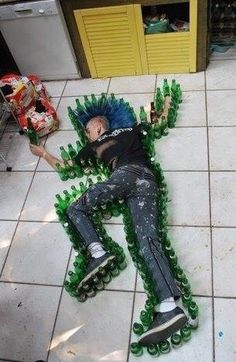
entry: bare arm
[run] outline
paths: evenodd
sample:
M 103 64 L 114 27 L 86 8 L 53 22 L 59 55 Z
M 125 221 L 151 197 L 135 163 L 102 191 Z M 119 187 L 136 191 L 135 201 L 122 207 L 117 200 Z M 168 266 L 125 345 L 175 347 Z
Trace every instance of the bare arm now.
M 62 160 L 55 157 L 51 154 L 45 150 L 45 148 L 41 145 L 37 146 L 37 145 L 30 144 L 30 148 L 32 153 L 37 156 L 44 158 L 46 161 L 52 168 L 56 170 L 57 169 L 56 164 L 61 164 L 59 165 L 64 166 L 64 162 Z

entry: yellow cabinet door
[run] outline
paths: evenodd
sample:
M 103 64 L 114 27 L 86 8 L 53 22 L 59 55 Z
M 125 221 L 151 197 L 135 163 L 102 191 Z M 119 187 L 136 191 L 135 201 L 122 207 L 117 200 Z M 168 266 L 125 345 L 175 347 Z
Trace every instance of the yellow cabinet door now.
M 74 14 L 86 56 L 92 78 L 102 77 L 143 74 L 147 73 L 147 67 L 145 45 L 142 35 L 140 44 L 140 32 L 143 32 L 141 18 L 141 9 L 140 5 L 124 5 L 122 6 L 117 6 L 96 8 L 90 9 L 74 10 Z

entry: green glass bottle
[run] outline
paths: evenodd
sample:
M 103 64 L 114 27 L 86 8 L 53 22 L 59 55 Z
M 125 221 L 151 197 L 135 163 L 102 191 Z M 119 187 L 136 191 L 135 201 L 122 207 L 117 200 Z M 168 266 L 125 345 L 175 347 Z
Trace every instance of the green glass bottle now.
M 145 310 L 142 310 L 140 313 L 140 320 L 144 326 L 150 327 L 148 326 L 150 325 L 152 321 L 152 317 L 150 313 Z
M 90 108 L 92 105 L 92 104 L 89 99 L 87 95 L 84 95 L 84 105 L 86 109 Z
M 60 146 L 61 156 L 61 158 L 65 161 L 69 161 L 70 159 L 69 153 L 65 150 L 63 146 Z
M 77 297 L 78 302 L 84 303 L 82 302 L 85 302 L 87 299 L 87 295 L 84 293 L 80 293 Z
M 96 98 L 95 94 L 91 94 L 91 100 L 93 107 L 97 108 L 98 104 L 97 98 Z
M 199 310 L 198 306 L 197 306 L 196 302 L 192 301 L 189 306 L 188 309 L 190 316 L 196 318 L 198 316 Z
M 58 163 L 56 164 L 57 172 L 61 180 L 64 181 L 68 180 L 68 177 L 66 171 L 65 173 L 65 169 L 61 166 L 62 165 Z
M 176 88 L 177 87 L 178 102 L 181 103 L 182 103 L 182 91 L 180 85 L 181 84 L 177 84 Z
M 170 96 L 170 89 L 167 79 L 165 78 L 163 82 L 163 93 L 164 97 L 169 96 Z
M 96 290 L 94 288 L 90 287 L 90 289 L 86 291 L 86 295 L 89 297 L 94 297 L 96 294 Z
M 196 317 L 190 317 L 188 318 L 188 322 L 191 328 L 193 329 L 197 329 L 199 324 L 199 320 L 198 316 Z
M 77 156 L 77 152 L 71 144 L 68 144 L 68 151 L 70 159 L 72 160 Z
M 155 101 L 155 108 L 157 113 L 157 117 L 160 117 L 163 111 L 164 101 L 162 93 L 160 89 L 161 88 L 157 88 L 156 90 Z
M 176 81 L 175 79 L 172 79 L 171 88 L 171 93 L 175 94 L 177 90 L 177 86 Z
M 148 122 L 147 117 L 147 113 L 145 111 L 144 107 L 142 106 L 141 105 L 140 110 L 139 116 L 141 123 L 145 123 L 144 124 Z
M 85 108 L 83 106 L 80 102 L 78 98 L 75 100 L 76 104 L 77 111 L 81 112 L 85 112 Z
M 119 270 L 115 263 L 113 261 L 109 263 L 109 270 L 111 274 L 113 277 L 118 276 L 120 272 L 119 271 Z
M 40 142 L 39 137 L 31 121 L 30 117 L 27 117 L 27 127 L 24 128 L 24 130 L 26 133 L 29 139 L 31 144 L 38 145 L 40 145 Z
M 191 293 L 187 292 L 183 294 L 182 295 L 182 302 L 184 306 L 188 307 L 192 301 L 192 297 Z
M 178 348 L 182 346 L 182 342 L 181 335 L 180 335 L 176 333 L 174 333 L 171 337 L 171 344 L 173 348 Z
M 82 149 L 83 147 L 80 141 L 78 139 L 76 142 L 77 153 L 79 153 Z
M 62 199 L 62 197 L 58 194 L 55 195 L 55 196 L 57 200 L 57 204 L 58 203 L 60 208 L 63 210 L 67 208 L 67 201 L 66 203 L 64 199 Z
M 138 323 L 135 322 L 133 325 L 133 331 L 135 334 L 139 336 L 143 334 L 144 333 L 144 329 L 142 324 Z
M 74 200 L 78 198 L 80 193 L 78 189 L 76 189 L 76 188 L 73 184 L 71 187 L 72 193 L 72 197 Z
M 186 325 L 180 329 L 180 333 L 183 341 L 186 342 L 191 339 L 191 328 L 189 324 L 187 322 Z
M 80 193 L 82 194 L 87 191 L 87 188 L 83 182 L 82 181 L 79 183 L 80 189 Z
M 105 272 L 107 273 L 101 277 L 102 281 L 107 284 L 108 283 L 110 282 L 112 278 L 110 273 L 109 272 Z
M 155 357 L 158 357 L 160 354 L 159 348 L 157 344 L 150 344 L 149 346 L 148 344 L 147 350 L 148 354 Z
M 154 306 L 150 299 L 147 299 L 145 304 L 145 308 L 147 312 L 153 313 L 154 309 Z
M 137 357 L 142 355 L 143 353 L 143 347 L 139 344 L 135 342 L 133 342 L 132 344 L 131 342 L 130 349 L 131 353 L 135 356 Z
M 69 271 L 68 273 L 70 281 L 72 284 L 79 284 L 80 280 L 81 282 L 82 275 L 80 274 L 76 274 L 72 271 Z
M 169 341 L 165 340 L 161 342 L 160 341 L 159 346 L 160 351 L 162 354 L 166 354 L 169 353 L 171 348 L 170 349 L 170 345 Z

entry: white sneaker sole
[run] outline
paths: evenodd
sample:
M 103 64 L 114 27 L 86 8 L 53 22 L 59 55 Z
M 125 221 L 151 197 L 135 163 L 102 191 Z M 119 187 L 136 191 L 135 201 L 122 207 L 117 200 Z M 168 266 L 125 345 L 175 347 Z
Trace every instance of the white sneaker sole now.
M 180 329 L 187 321 L 187 317 L 183 314 L 179 314 L 174 317 L 165 323 L 144 333 L 139 340 L 140 345 L 147 345 L 153 343 L 158 343 L 168 338 L 174 333 Z
M 101 267 L 105 267 L 108 263 L 110 261 L 115 259 L 117 257 L 114 255 L 109 256 L 107 259 L 106 259 L 94 269 L 82 279 L 78 285 L 77 288 L 78 289 L 83 285 L 81 284 L 87 281 L 94 275 L 97 273 L 99 268 Z

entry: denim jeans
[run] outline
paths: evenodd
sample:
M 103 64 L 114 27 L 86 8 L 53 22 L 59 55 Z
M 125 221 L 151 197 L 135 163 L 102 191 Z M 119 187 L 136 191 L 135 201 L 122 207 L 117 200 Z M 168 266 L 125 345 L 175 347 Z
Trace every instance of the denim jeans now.
M 160 301 L 170 297 L 179 298 L 180 294 L 179 290 L 171 273 L 169 265 L 158 238 L 157 223 L 157 207 L 156 203 L 157 193 L 157 188 L 154 175 L 148 168 L 137 164 L 129 164 L 120 167 L 114 171 L 108 180 L 91 186 L 83 196 L 69 206 L 67 213 L 68 217 L 75 226 L 84 240 L 86 246 L 93 242 L 101 242 L 88 215 L 94 206 L 102 204 L 115 198 L 122 198 L 126 201 L 131 212 L 139 246 L 140 255 L 144 258 L 145 262 L 154 282 L 155 289 Z

